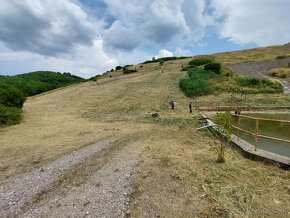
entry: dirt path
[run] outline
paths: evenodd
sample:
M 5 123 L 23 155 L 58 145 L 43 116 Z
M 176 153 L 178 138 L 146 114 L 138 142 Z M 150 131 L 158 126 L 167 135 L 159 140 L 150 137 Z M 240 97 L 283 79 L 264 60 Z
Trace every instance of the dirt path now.
M 132 178 L 131 175 L 138 156 L 140 149 L 136 149 L 132 143 L 121 147 L 116 146 L 116 155 L 102 167 L 87 178 L 85 183 L 81 184 L 77 187 L 53 187 L 57 181 L 62 179 L 66 172 L 71 168 L 83 162 L 94 155 L 101 152 L 106 149 L 113 143 L 118 144 L 115 139 L 106 139 L 73 152 L 62 157 L 30 173 L 11 179 L 0 187 L 0 217 L 14 216 L 29 217 L 49 216 L 52 217 L 65 217 L 69 216 L 78 217 L 82 217 L 88 215 L 107 217 L 117 217 L 125 214 L 126 204 L 129 200 L 130 186 Z M 39 197 L 48 190 L 54 190 L 52 195 L 42 205 L 37 203 Z M 66 194 L 63 193 L 65 188 Z
M 284 67 L 287 66 L 290 61 L 290 58 L 284 58 L 286 59 L 281 59 L 271 60 L 256 62 L 248 62 L 236 64 L 232 64 L 226 65 L 232 68 L 236 74 L 241 75 L 247 75 L 252 77 L 261 78 L 274 78 L 269 76 L 269 73 L 272 68 Z M 276 78 L 278 79 L 284 84 L 285 92 L 285 93 L 289 93 L 290 91 L 290 78 L 280 79 L 282 78 Z

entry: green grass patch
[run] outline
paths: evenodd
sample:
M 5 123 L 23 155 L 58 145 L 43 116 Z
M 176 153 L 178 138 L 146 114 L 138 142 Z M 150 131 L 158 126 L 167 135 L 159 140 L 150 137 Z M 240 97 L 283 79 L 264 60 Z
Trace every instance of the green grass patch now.
M 182 91 L 184 91 L 186 95 L 191 97 L 194 96 L 204 95 L 212 93 L 213 91 L 212 87 L 209 81 L 209 79 L 216 78 L 220 76 L 211 71 L 209 71 L 202 69 L 193 68 L 189 68 L 188 71 L 189 78 L 182 78 L 180 81 L 180 87 Z
M 260 79 L 243 76 L 237 76 L 233 77 L 221 77 L 223 78 L 217 80 L 213 83 L 216 90 L 220 90 L 225 91 L 237 93 L 249 93 L 247 94 L 254 93 L 281 93 L 283 92 L 283 88 L 282 84 L 278 81 L 266 79 Z

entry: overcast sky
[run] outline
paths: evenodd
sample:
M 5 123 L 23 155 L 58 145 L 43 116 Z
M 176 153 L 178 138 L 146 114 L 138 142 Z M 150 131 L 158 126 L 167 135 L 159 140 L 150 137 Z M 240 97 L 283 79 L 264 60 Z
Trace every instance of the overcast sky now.
M 0 15 L 0 75 L 11 75 L 40 70 L 49 70 L 63 72 L 69 72 L 87 78 L 114 68 L 118 65 L 133 64 L 140 63 L 153 57 L 176 56 L 191 56 L 199 54 L 206 54 L 280 44 L 290 43 L 290 0 L 1 0 Z

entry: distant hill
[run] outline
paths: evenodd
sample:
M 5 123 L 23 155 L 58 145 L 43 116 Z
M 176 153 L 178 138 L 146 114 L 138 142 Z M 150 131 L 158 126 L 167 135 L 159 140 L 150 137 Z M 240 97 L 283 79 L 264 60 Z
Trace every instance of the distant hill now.
M 14 124 L 18 123 L 21 119 L 21 109 L 26 99 L 26 97 L 31 96 L 55 89 L 61 87 L 76 83 L 80 83 L 86 80 L 82 78 L 68 73 L 64 73 L 45 71 L 39 71 L 35 72 L 13 76 L 0 76 L 0 125 Z
M 61 87 L 69 85 L 75 83 L 80 83 L 86 80 L 82 78 L 68 73 L 64 73 L 45 71 L 36 71 L 38 72 L 33 72 L 25 74 L 15 75 L 17 76 L 0 76 L 0 89 L 15 88 L 23 92 L 24 96 L 30 96 L 38 94 Z

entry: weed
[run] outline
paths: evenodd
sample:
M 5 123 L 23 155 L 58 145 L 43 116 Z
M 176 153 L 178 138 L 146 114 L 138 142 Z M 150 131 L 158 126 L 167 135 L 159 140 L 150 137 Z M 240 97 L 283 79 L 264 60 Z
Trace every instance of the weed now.
M 226 147 L 229 143 L 231 139 L 232 130 L 231 125 L 231 115 L 229 111 L 227 111 L 223 113 L 219 113 L 218 111 L 215 121 L 215 123 L 219 125 L 216 127 L 216 131 L 219 133 L 214 133 L 215 135 L 214 144 L 211 145 L 213 151 L 217 153 L 218 155 L 217 163 L 224 163 L 227 154 L 226 151 Z

